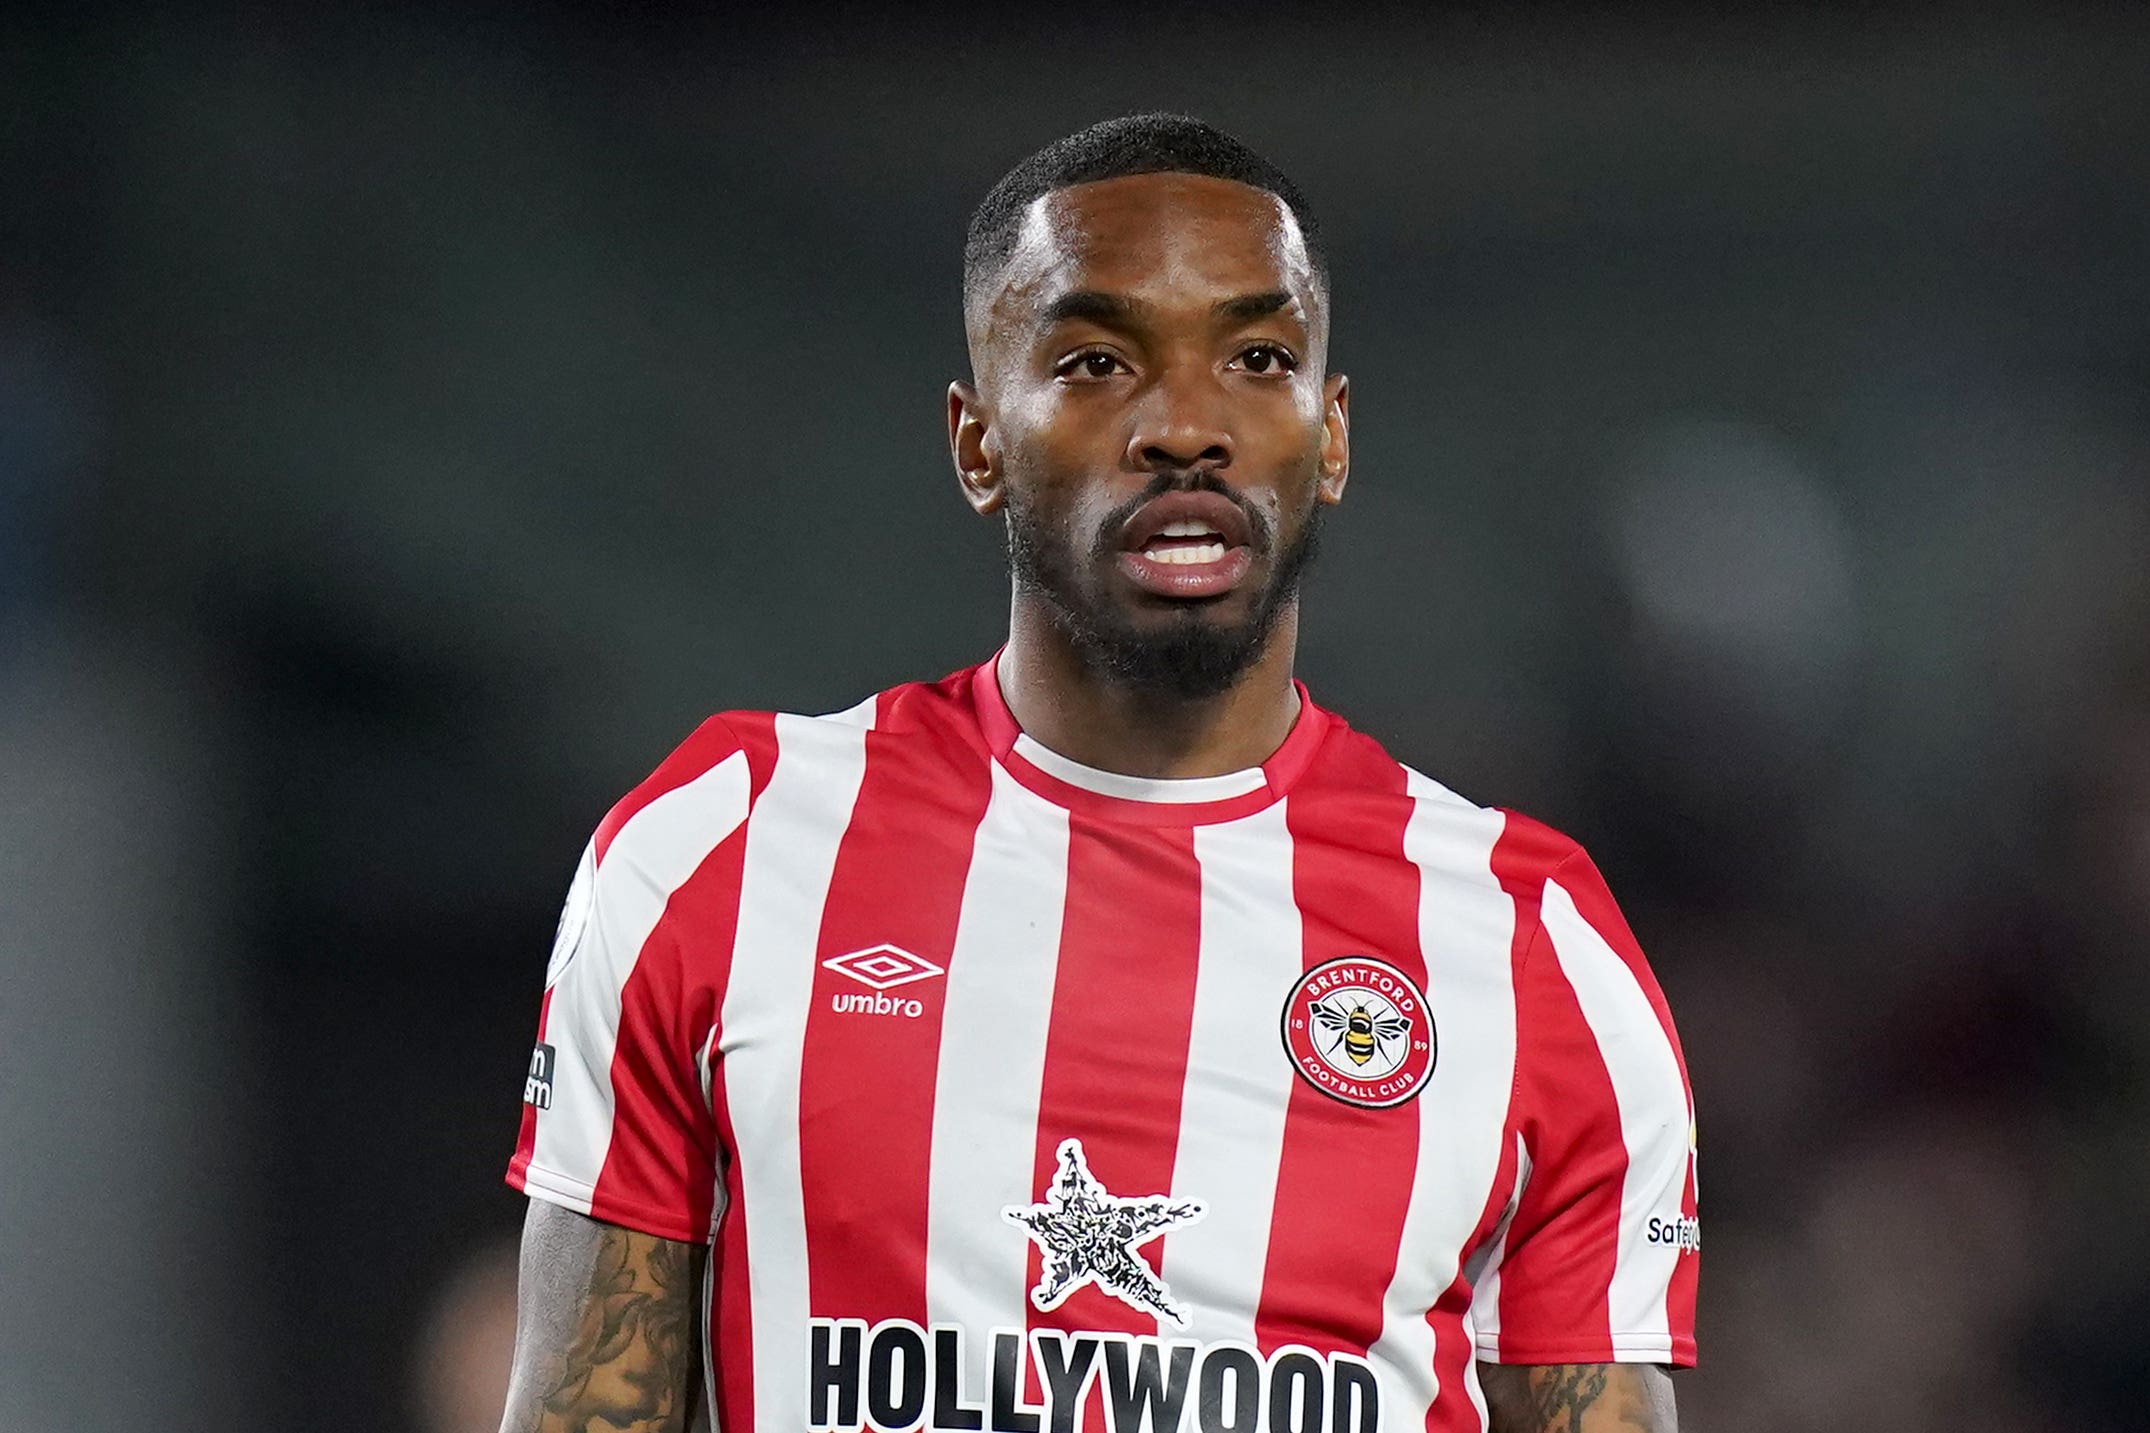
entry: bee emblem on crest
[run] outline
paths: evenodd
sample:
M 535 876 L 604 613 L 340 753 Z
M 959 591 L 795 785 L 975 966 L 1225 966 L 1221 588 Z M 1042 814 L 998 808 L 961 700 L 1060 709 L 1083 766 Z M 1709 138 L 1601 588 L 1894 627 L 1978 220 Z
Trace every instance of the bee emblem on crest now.
M 1310 1003 L 1310 1015 L 1319 1031 L 1337 1037 L 1327 1045 L 1327 1052 L 1333 1055 L 1340 1050 L 1355 1066 L 1365 1066 L 1392 1041 L 1400 1039 L 1409 1033 L 1410 1021 L 1390 1008 L 1380 1015 L 1371 1010 L 1364 999 L 1353 1002 L 1335 1001 L 1314 1001 Z

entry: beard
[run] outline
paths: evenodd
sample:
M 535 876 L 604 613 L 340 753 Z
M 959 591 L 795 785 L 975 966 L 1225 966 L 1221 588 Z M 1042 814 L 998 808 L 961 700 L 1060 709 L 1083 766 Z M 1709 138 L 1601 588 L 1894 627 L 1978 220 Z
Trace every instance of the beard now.
M 1163 624 L 1137 624 L 1103 597 L 1078 567 L 1072 541 L 1064 541 L 1009 488 L 1006 512 L 1006 541 L 1010 570 L 1019 589 L 1040 597 L 1053 624 L 1090 670 L 1139 695 L 1195 701 L 1220 695 L 1263 654 L 1280 618 L 1297 597 L 1302 577 L 1316 555 L 1324 513 L 1318 502 L 1288 547 L 1276 553 L 1271 523 L 1211 474 L 1160 474 L 1141 492 L 1105 515 L 1088 558 L 1092 573 L 1112 563 L 1115 536 L 1138 508 L 1176 487 L 1215 492 L 1235 502 L 1250 521 L 1256 554 L 1274 554 L 1267 581 L 1242 621 L 1224 626 L 1207 619 L 1201 602 L 1179 602 Z

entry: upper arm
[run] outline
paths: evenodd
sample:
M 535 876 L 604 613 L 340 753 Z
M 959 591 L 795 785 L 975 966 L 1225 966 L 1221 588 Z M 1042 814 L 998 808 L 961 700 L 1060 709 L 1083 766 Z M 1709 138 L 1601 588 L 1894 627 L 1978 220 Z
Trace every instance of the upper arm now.
M 608 1224 L 540 1200 L 532 1200 L 526 1218 L 521 1251 L 516 1346 L 501 1433 L 582 1433 L 593 1427 L 635 1433 L 677 1433 L 687 1427 L 699 1385 L 699 1294 L 707 1249 Z
M 747 757 L 721 721 L 704 729 L 608 815 L 585 852 L 569 893 L 546 976 L 537 1037 L 509 1181 L 527 1193 L 592 1217 L 679 1241 L 706 1241 L 715 1211 L 718 1133 L 710 1095 L 713 1046 L 729 966 L 750 785 Z
M 714 717 L 606 817 L 588 847 L 569 894 L 546 975 L 539 1029 L 509 1181 L 532 1195 L 522 1244 L 517 1343 L 503 1432 L 684 1429 L 698 1390 L 700 1291 L 716 1200 L 717 1137 L 708 1080 L 750 784 L 745 753 L 726 722 Z
M 1478 1372 L 1487 1403 L 1491 1433 L 1676 1433 L 1676 1416 L 1670 1376 L 1664 1367 L 1645 1364 L 1507 1365 L 1479 1363 Z

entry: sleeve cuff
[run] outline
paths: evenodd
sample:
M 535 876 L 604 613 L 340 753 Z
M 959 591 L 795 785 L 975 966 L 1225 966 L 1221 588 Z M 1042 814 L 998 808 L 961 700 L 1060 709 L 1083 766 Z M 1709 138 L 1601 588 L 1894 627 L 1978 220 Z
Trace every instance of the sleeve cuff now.
M 610 1224 L 681 1243 L 708 1244 L 711 1235 L 707 1216 L 697 1222 L 690 1212 L 675 1207 L 627 1199 L 608 1193 L 602 1195 L 591 1185 L 540 1165 L 518 1161 L 509 1165 L 504 1182 L 529 1196 Z
M 1473 1341 L 1477 1358 L 1484 1362 L 1512 1365 L 1565 1365 L 1599 1363 L 1646 1363 L 1688 1368 L 1697 1364 L 1697 1343 L 1691 1335 L 1668 1336 L 1661 1333 L 1612 1334 L 1609 1353 L 1604 1339 L 1537 1342 L 1484 1334 Z

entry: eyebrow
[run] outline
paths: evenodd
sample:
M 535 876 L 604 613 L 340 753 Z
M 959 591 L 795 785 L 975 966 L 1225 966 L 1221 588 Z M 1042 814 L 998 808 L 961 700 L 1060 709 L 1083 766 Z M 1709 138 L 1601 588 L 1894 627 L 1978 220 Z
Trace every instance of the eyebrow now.
M 1137 307 L 1134 302 L 1121 296 L 1094 290 L 1073 290 L 1057 297 L 1046 306 L 1042 314 L 1043 324 L 1050 326 L 1071 320 L 1086 320 L 1107 325 L 1124 325 L 1133 319 Z
M 1290 307 L 1295 300 L 1288 291 L 1278 290 L 1239 296 L 1221 301 L 1213 307 L 1219 317 L 1245 322 L 1279 313 Z
M 1047 304 L 1041 315 L 1043 324 L 1049 327 L 1069 320 L 1084 320 L 1111 326 L 1128 326 L 1137 321 L 1144 306 L 1121 295 L 1095 290 L 1073 290 L 1060 295 Z M 1212 311 L 1218 317 L 1239 324 L 1282 312 L 1294 306 L 1294 296 L 1284 289 L 1235 296 L 1215 303 Z

